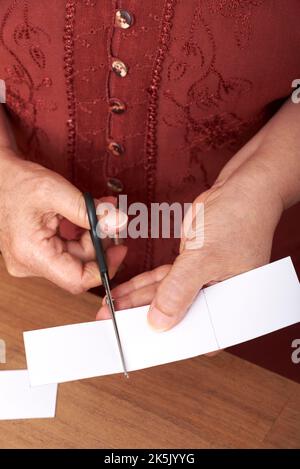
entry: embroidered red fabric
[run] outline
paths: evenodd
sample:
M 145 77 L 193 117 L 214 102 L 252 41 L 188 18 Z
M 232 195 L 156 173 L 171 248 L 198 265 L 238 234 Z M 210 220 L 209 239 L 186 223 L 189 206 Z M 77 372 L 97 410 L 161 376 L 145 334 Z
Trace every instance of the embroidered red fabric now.
M 62 174 L 82 190 L 89 190 L 97 197 L 108 194 L 107 178 L 118 178 L 122 183 L 129 202 L 192 202 L 197 195 L 212 185 L 222 167 L 232 156 L 273 114 L 291 92 L 291 83 L 300 74 L 300 32 L 298 21 L 300 10 L 299 1 L 279 2 L 256 0 L 164 0 L 142 2 L 137 0 L 52 0 L 48 2 L 37 0 L 0 0 L 0 77 L 7 82 L 7 107 L 19 145 L 27 158 L 38 162 Z M 178 251 L 178 241 L 158 240 L 130 240 L 128 257 L 119 281 L 157 265 L 172 262 Z M 291 255 L 300 272 L 300 208 L 299 204 L 285 214 L 275 236 L 273 258 Z M 134 16 L 134 25 L 125 30 L 115 26 L 115 11 L 118 7 L 127 10 Z M 110 70 L 113 58 L 119 58 L 127 67 L 127 75 L 122 78 Z M 109 98 L 116 98 L 127 105 L 123 114 L 112 114 L 109 109 Z M 115 157 L 106 148 L 111 139 L 123 146 L 125 152 Z

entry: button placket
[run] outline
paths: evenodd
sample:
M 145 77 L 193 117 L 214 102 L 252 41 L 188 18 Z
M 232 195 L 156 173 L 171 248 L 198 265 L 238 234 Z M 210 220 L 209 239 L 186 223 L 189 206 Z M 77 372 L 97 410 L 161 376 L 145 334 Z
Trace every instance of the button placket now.
M 110 131 L 111 122 L 113 118 L 121 118 L 118 116 L 126 114 L 127 106 L 122 100 L 117 97 L 112 97 L 108 96 L 108 110 L 111 114 L 108 123 L 109 127 L 108 132 L 109 136 L 109 140 L 107 145 L 107 149 L 110 155 L 114 157 L 120 157 L 125 155 L 125 148 L 123 144 L 115 140 Z M 115 18 L 114 27 L 124 31 L 130 28 L 135 23 L 134 15 L 129 11 L 122 9 L 117 9 L 115 12 Z M 127 79 L 129 68 L 125 62 L 119 58 L 114 56 L 112 50 L 111 59 L 111 70 L 118 79 Z M 109 177 L 107 181 L 107 186 L 110 191 L 117 193 L 123 192 L 124 187 L 122 181 L 114 177 Z M 110 87 L 108 82 L 108 89 L 110 93 Z M 119 34 L 123 34 L 120 30 Z M 111 79 L 111 75 L 109 79 Z

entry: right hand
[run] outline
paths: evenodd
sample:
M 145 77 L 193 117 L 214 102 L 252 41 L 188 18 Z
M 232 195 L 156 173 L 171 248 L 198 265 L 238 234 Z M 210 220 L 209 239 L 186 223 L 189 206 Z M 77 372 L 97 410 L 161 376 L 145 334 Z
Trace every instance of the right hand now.
M 89 233 L 89 227 L 83 195 L 79 190 L 61 176 L 37 164 L 18 158 L 13 151 L 3 147 L 0 151 L 0 247 L 8 272 L 12 275 L 18 277 L 43 277 L 72 293 L 80 293 L 101 284 L 99 270 L 94 260 L 95 256 Z M 109 246 L 108 240 L 105 241 L 108 266 L 111 278 L 115 275 L 126 254 L 125 245 Z M 59 234 L 59 225 L 64 218 L 84 229 L 83 233 L 79 241 L 65 241 Z

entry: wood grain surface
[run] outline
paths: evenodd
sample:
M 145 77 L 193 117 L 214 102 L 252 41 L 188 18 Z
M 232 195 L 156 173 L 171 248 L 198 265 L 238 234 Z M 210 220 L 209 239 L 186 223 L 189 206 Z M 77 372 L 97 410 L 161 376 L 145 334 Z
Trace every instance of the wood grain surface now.
M 46 419 L 0 422 L 0 448 L 205 448 L 278 448 L 283 447 L 300 448 L 300 385 L 222 351 L 215 358 L 201 357 L 132 373 L 128 381 L 120 375 L 97 378 L 59 385 L 56 418 Z M 99 304 L 99 298 L 89 293 L 74 297 L 42 279 L 16 279 L 8 276 L 0 257 L 0 339 L 5 340 L 7 348 L 7 364 L 0 364 L 0 369 L 18 369 L 26 367 L 22 335 L 22 331 L 93 320 Z

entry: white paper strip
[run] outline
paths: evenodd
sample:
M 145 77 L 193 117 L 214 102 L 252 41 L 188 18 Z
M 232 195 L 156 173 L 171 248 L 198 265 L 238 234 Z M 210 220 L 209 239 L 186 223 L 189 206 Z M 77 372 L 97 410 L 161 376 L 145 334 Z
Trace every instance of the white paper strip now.
M 41 386 L 31 387 L 27 370 L 18 370 L 6 371 L 0 371 L 0 420 L 22 419 L 43 418 L 51 418 L 55 416 L 57 388 L 57 384 L 52 384 Z
M 111 320 L 106 320 L 51 328 L 24 333 L 24 338 L 27 362 L 30 372 L 30 378 L 32 385 L 42 384 L 54 382 L 58 383 L 91 377 L 122 372 L 122 366 L 113 327 Z M 117 313 L 117 320 L 128 370 L 130 371 L 157 365 L 195 356 L 208 351 L 216 350 L 217 345 L 211 325 L 203 294 L 197 298 L 197 307 L 192 308 L 184 321 L 167 333 L 158 333 L 149 327 L 147 321 L 147 306 L 124 311 Z
M 140 369 L 192 357 L 258 337 L 300 321 L 300 286 L 290 257 L 240 275 L 205 289 L 200 293 L 184 319 L 174 328 L 167 332 L 159 333 L 154 331 L 148 326 L 147 319 L 148 306 L 117 312 L 117 319 L 126 362 L 129 371 Z M 25 332 L 24 338 L 28 369 L 32 386 L 56 382 L 62 382 L 121 372 L 122 369 L 113 328 L 111 321 L 107 320 Z
M 300 287 L 296 272 L 289 257 L 237 276 L 205 289 L 205 294 L 209 308 L 220 348 L 225 348 L 269 333 L 300 321 Z

